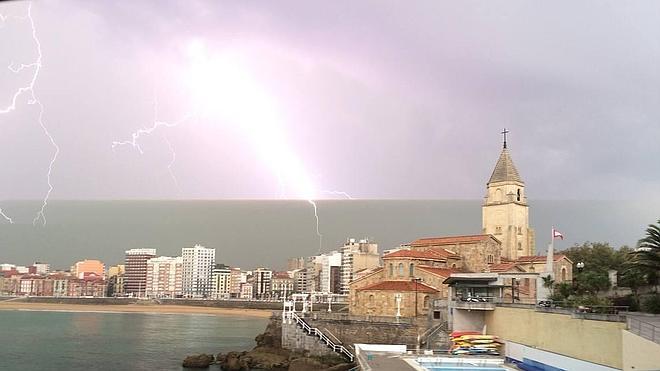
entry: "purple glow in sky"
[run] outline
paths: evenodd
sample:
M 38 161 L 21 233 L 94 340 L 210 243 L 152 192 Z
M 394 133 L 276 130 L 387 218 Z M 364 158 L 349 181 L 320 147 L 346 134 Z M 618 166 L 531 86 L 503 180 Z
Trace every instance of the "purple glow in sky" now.
M 479 1 L 458 3 L 441 1 L 277 2 L 155 1 L 121 2 L 50 1 L 33 3 L 32 14 L 42 50 L 42 68 L 34 89 L 44 107 L 44 121 L 61 150 L 52 172 L 53 199 L 254 198 L 344 198 L 343 191 L 355 198 L 480 198 L 501 147 L 500 130 L 509 128 L 511 153 L 533 199 L 660 199 L 660 104 L 660 3 L 652 1 L 626 2 L 560 1 L 543 4 L 520 1 Z M 44 178 L 54 151 L 38 122 L 39 109 L 23 98 L 11 115 L 0 115 L 0 200 L 41 199 L 49 188 Z M 2 66 L 34 60 L 36 53 L 29 22 L 12 16 L 25 17 L 29 2 L 2 2 L 0 15 L 0 108 L 10 104 L 13 92 L 32 76 L 30 71 L 16 74 Z M 137 139 L 135 148 L 131 134 L 157 126 Z

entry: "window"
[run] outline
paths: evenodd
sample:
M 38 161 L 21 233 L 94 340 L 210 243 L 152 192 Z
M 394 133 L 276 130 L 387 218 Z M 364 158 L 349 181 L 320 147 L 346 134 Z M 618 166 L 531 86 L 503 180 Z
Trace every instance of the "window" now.
M 404 276 L 404 267 L 403 263 L 399 263 L 398 268 L 398 275 L 400 276 Z
M 410 263 L 409 268 L 409 276 L 412 277 L 414 276 L 414 267 L 413 263 Z
M 565 267 L 562 267 L 561 270 L 561 280 L 562 282 L 566 281 L 566 275 L 567 271 Z
M 521 201 L 521 190 L 519 189 L 517 189 L 517 201 Z
M 518 242 L 518 250 L 522 250 L 522 246 L 521 242 Z
M 451 267 L 453 268 L 457 268 L 457 267 L 456 263 L 453 263 Z
M 374 295 L 369 295 L 369 296 L 368 300 L 369 304 L 373 304 L 374 300 Z
M 425 296 L 424 297 L 423 302 L 423 306 L 424 308 L 428 308 L 429 306 L 429 296 L 427 295 Z
M 493 255 L 488 255 L 487 258 L 487 262 L 488 264 L 492 264 L 494 263 L 494 259 Z
M 495 234 L 502 234 L 502 227 L 500 226 L 496 226 L 495 230 Z
M 394 273 L 393 272 L 393 265 L 391 262 L 389 265 L 389 276 L 390 278 L 393 277 Z

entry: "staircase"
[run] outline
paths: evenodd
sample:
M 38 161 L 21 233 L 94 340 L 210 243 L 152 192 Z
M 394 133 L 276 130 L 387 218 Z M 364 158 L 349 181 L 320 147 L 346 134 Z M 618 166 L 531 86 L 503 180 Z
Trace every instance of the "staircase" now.
M 340 344 L 337 344 L 330 339 L 327 335 L 317 328 L 310 327 L 305 320 L 300 317 L 294 312 L 285 312 L 284 314 L 283 321 L 289 321 L 289 323 L 294 323 L 303 330 L 307 335 L 312 336 L 319 337 L 320 341 L 326 344 L 332 351 L 348 358 L 350 362 L 354 362 L 354 356 L 347 348 Z
M 420 343 L 425 345 L 427 349 L 449 349 L 448 322 L 443 322 L 429 329 L 423 334 L 420 337 Z

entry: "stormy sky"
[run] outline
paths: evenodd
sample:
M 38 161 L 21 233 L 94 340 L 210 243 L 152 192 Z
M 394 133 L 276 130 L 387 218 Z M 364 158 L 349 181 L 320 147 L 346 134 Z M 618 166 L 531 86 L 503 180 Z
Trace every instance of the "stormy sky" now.
M 480 198 L 500 151 L 502 127 L 509 128 L 509 148 L 528 189 L 529 199 L 660 199 L 660 2 L 558 1 L 544 3 L 523 1 L 363 1 L 233 1 L 43 1 L 32 4 L 32 16 L 42 52 L 42 64 L 33 91 L 44 107 L 43 121 L 60 150 L 52 171 L 53 199 L 120 199 L 343 198 L 328 191 L 343 191 L 356 198 Z M 46 174 L 54 149 L 38 123 L 39 108 L 26 93 L 18 98 L 15 110 L 0 117 L 0 200 L 41 199 L 48 189 Z M 0 3 L 0 110 L 10 105 L 14 92 L 31 81 L 34 68 L 15 73 L 3 66 L 32 63 L 38 54 L 27 17 L 28 2 Z M 132 143 L 113 146 L 113 142 L 132 141 L 132 133 L 157 126 Z

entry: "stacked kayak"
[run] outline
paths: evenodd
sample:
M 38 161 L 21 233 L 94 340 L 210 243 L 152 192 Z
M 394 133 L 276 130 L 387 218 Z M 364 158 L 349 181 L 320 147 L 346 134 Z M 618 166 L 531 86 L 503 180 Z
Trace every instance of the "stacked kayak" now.
M 456 355 L 499 355 L 502 343 L 495 335 L 482 335 L 477 332 L 470 332 L 466 331 L 458 332 L 452 332 L 451 336 L 452 346 L 449 353 Z

